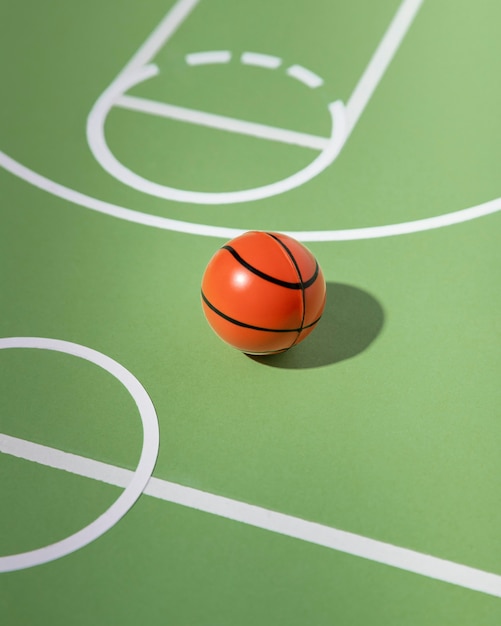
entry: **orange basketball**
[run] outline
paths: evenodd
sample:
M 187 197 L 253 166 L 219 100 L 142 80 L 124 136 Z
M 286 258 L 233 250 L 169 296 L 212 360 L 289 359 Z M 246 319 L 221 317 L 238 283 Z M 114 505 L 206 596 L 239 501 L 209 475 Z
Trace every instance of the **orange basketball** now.
M 271 354 L 283 352 L 302 341 L 314 329 L 322 314 L 325 304 L 326 290 L 325 281 L 321 270 L 313 254 L 300 243 L 289 236 L 270 232 L 250 231 L 232 240 L 217 251 L 208 264 L 202 280 L 202 304 L 205 315 L 210 325 L 219 337 L 232 346 L 248 354 Z

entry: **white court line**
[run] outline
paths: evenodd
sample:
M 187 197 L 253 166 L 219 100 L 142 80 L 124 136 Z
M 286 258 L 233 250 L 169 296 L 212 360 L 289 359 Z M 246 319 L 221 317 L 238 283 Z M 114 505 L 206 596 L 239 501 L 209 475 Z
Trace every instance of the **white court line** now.
M 15 176 L 36 187 L 69 202 L 103 214 L 134 223 L 161 229 L 190 234 L 220 238 L 228 240 L 240 235 L 253 228 L 235 228 L 188 222 L 146 213 L 101 200 L 74 190 L 37 173 L 0 151 L 0 166 Z M 304 242 L 333 241 L 348 241 L 386 237 L 415 233 L 462 223 L 501 211 L 501 197 L 493 200 L 458 211 L 419 220 L 379 226 L 337 230 L 303 231 L 281 231 L 288 235 Z
M 105 123 L 108 113 L 116 101 L 131 87 L 156 75 L 159 71 L 157 66 L 150 64 L 129 75 L 121 74 L 97 100 L 87 119 L 87 141 L 92 154 L 105 171 L 123 183 L 147 194 L 174 201 L 203 204 L 229 204 L 260 199 L 281 193 L 303 184 L 325 169 L 336 157 L 344 144 L 344 105 L 339 101 L 329 104 L 328 109 L 331 119 L 331 135 L 326 149 L 319 152 L 306 166 L 292 174 L 274 182 L 257 187 L 223 192 L 204 192 L 177 188 L 155 182 L 138 174 L 120 162 L 107 144 L 105 132 Z
M 231 58 L 231 51 L 202 51 L 204 52 L 191 53 L 185 56 L 186 63 L 191 66 L 214 64 L 224 64 L 230 62 Z
M 195 0 L 178 0 L 174 6 L 121 72 L 96 101 L 88 116 L 86 128 L 89 147 L 97 162 L 112 176 L 123 183 L 149 195 L 173 201 L 194 204 L 232 204 L 260 200 L 289 191 L 306 183 L 322 172 L 333 163 L 340 153 L 347 139 L 344 106 L 340 100 L 329 103 L 328 108 L 332 124 L 330 142 L 309 165 L 289 176 L 270 184 L 252 188 L 221 192 L 203 192 L 177 188 L 158 183 L 138 174 L 117 159 L 107 143 L 104 128 L 107 117 L 116 100 L 133 86 L 149 79 L 158 74 L 159 70 L 155 64 L 146 64 L 182 24 L 196 4 Z M 408 13 L 402 8 L 417 0 L 402 0 L 400 7 L 381 41 L 394 40 L 390 45 L 391 53 L 386 55 L 379 53 L 379 58 L 384 58 L 383 68 L 375 83 L 381 80 L 382 75 L 412 22 L 411 18 L 406 19 L 399 17 Z M 302 66 L 294 65 L 286 70 L 288 74 L 311 88 L 317 88 L 324 80 Z M 186 57 L 205 62 L 229 59 L 229 51 L 207 51 Z M 365 106 L 375 86 L 371 90 L 362 89 L 360 93 L 365 96 Z M 368 85 L 367 79 L 362 78 L 363 85 Z M 349 130 L 354 127 L 350 122 Z
M 348 121 L 348 137 L 355 126 L 396 53 L 414 20 L 424 0 L 404 0 L 400 6 L 384 36 L 378 46 L 363 74 L 359 80 L 346 105 Z
M 275 69 L 279 67 L 282 63 L 282 59 L 278 57 L 265 54 L 258 53 L 252 52 L 244 52 L 241 56 L 241 60 L 242 64 L 256 66 L 271 69 Z
M 178 29 L 201 0 L 178 0 L 168 12 L 152 33 L 148 37 L 125 66 L 119 74 L 122 75 L 133 73 L 147 64 L 156 55 L 166 42 Z
M 149 214 L 98 199 L 60 184 L 36 172 L 0 151 L 0 167 L 28 183 L 68 202 L 123 220 L 156 228 L 191 234 L 227 239 L 231 239 L 251 228 L 235 228 L 190 222 Z M 501 211 L 501 197 L 483 203 L 448 213 L 418 220 L 385 225 L 348 229 L 296 231 L 283 231 L 303 242 L 326 241 L 348 241 L 377 238 L 415 233 L 462 223 Z M 350 114 L 348 122 L 350 132 L 363 110 L 388 64 L 389 56 L 395 53 L 423 0 L 403 0 L 398 12 L 385 34 L 350 99 Z M 127 64 L 116 79 L 141 70 L 154 56 L 198 3 L 198 0 L 179 0 L 177 2 Z
M 294 65 L 286 69 L 286 74 L 292 77 L 301 82 L 307 86 L 311 88 L 316 88 L 320 87 L 324 83 L 323 79 L 311 71 L 304 67 L 299 65 Z
M 269 126 L 205 112 L 133 96 L 122 95 L 115 101 L 114 106 L 168 118 L 200 125 L 207 127 L 295 145 L 320 150 L 327 148 L 330 139 L 314 135 Z
M 144 491 L 148 495 L 167 501 L 232 520 L 387 565 L 431 578 L 495 596 L 501 598 L 501 576 L 457 563 L 309 521 L 260 507 L 156 478 L 151 478 Z M 0 452 L 117 486 L 126 488 L 134 472 L 104 463 L 6 435 L 0 434 Z
M 38 463 L 47 467 L 66 471 L 84 477 L 124 488 L 130 483 L 130 479 L 133 472 L 129 470 L 63 451 L 0 433 L 0 452 L 18 458 Z
M 54 339 L 35 337 L 1 337 L 0 342 L 0 349 L 32 349 L 53 351 L 71 355 L 88 361 L 103 369 L 117 379 L 127 390 L 138 408 L 143 430 L 143 440 L 141 454 L 136 470 L 129 473 L 125 489 L 114 502 L 100 515 L 81 529 L 58 541 L 30 551 L 0 557 L 0 572 L 10 572 L 35 566 L 55 560 L 71 553 L 91 543 L 118 523 L 134 504 L 143 492 L 152 474 L 156 462 L 159 445 L 159 433 L 157 416 L 151 400 L 141 383 L 124 367 L 106 355 L 84 346 L 70 342 Z M 23 452 L 23 443 L 12 438 L 0 436 L 0 450 L 19 455 Z M 45 459 L 50 461 L 52 450 L 48 448 L 46 450 L 38 449 L 38 462 L 43 463 Z M 74 459 L 66 456 L 62 465 L 72 466 Z M 65 456 L 63 452 L 58 451 L 59 456 Z

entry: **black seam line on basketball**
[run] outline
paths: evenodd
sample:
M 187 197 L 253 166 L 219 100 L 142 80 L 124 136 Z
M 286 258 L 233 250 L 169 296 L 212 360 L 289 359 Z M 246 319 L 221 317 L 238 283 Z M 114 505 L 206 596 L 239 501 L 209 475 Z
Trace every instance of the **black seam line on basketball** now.
M 299 278 L 301 286 L 302 308 L 302 316 L 300 328 L 298 332 L 297 336 L 289 348 L 289 349 L 293 347 L 298 341 L 301 335 L 303 329 L 304 321 L 306 313 L 306 308 L 305 287 L 299 266 L 292 252 L 287 245 L 282 242 L 279 238 L 271 233 L 266 233 L 281 245 L 286 252 L 293 264 L 295 268 Z M 316 268 L 315 272 L 318 273 L 318 265 L 316 262 Z
M 298 282 L 297 283 L 285 281 L 265 273 L 251 265 L 241 257 L 237 251 L 229 245 L 226 245 L 221 248 L 230 252 L 237 262 L 256 275 L 264 279 L 265 280 L 283 287 L 297 290 L 311 286 L 315 281 L 318 275 L 319 268 L 317 263 L 313 276 L 309 280 L 304 283 Z
M 306 328 L 313 326 L 318 322 L 320 318 L 319 318 L 310 324 L 300 329 L 296 328 L 290 329 L 277 329 L 262 327 L 257 326 L 248 324 L 235 319 L 225 314 L 214 306 L 207 298 L 202 290 L 201 295 L 204 302 L 212 311 L 227 321 L 236 325 L 253 330 L 263 331 L 268 332 L 282 332 L 280 333 L 296 332 L 297 333 Z

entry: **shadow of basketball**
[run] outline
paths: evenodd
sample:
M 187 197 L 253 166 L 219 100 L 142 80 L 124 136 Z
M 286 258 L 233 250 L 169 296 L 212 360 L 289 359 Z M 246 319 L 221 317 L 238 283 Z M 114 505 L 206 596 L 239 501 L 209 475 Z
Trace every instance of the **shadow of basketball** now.
M 344 284 L 328 282 L 326 306 L 322 318 L 310 336 L 297 346 L 283 354 L 268 356 L 250 356 L 254 360 L 268 366 L 290 369 L 301 369 L 319 367 L 336 363 L 353 357 L 366 350 L 379 334 L 384 324 L 384 312 L 382 307 L 372 295 L 358 288 Z

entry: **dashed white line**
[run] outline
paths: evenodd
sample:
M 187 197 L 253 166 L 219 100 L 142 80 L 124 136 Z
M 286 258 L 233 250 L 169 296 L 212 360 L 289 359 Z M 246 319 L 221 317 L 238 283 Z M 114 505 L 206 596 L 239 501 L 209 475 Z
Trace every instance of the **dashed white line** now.
M 191 53 L 185 56 L 186 63 L 191 66 L 214 64 L 224 64 L 230 61 L 232 56 L 230 51 L 202 51 L 204 52 Z
M 232 520 L 380 563 L 491 595 L 501 597 L 501 576 L 457 563 L 348 532 L 254 505 L 184 486 L 157 478 L 151 478 L 144 491 L 148 495 L 167 501 Z M 125 488 L 134 472 L 76 455 L 64 453 L 56 449 L 0 434 L 0 451 L 21 458 Z
M 296 145 L 317 150 L 323 150 L 329 145 L 329 139 L 323 137 L 251 122 L 174 105 L 128 95 L 122 95 L 115 102 L 115 106 L 158 116 L 191 123 L 220 130 L 228 131 L 284 143 Z
M 301 82 L 307 86 L 311 88 L 317 88 L 321 86 L 324 82 L 322 78 L 306 68 L 302 66 L 298 65 L 294 65 L 287 68 L 286 73 L 290 76 Z
M 242 64 L 256 66 L 271 69 L 275 69 L 279 67 L 282 63 L 282 59 L 278 57 L 254 52 L 244 52 L 241 56 L 241 60 Z

